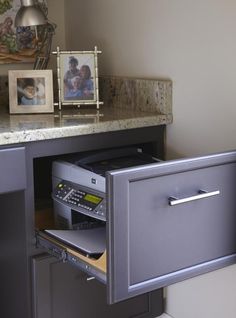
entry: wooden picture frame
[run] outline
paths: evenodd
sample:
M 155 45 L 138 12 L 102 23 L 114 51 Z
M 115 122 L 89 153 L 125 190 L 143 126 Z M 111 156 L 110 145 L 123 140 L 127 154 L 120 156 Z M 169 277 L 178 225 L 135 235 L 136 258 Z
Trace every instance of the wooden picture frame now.
M 10 114 L 43 113 L 51 113 L 54 111 L 53 96 L 53 79 L 52 70 L 11 70 L 8 72 L 9 86 L 9 108 Z
M 60 51 L 59 47 L 57 47 L 57 51 L 51 53 L 57 55 L 57 66 L 58 88 L 58 102 L 53 105 L 59 105 L 59 110 L 61 110 L 61 105 L 76 105 L 78 106 L 83 105 L 96 104 L 98 110 L 100 104 L 103 104 L 99 100 L 98 74 L 97 57 L 98 53 L 102 51 L 98 51 L 96 46 L 94 51 Z

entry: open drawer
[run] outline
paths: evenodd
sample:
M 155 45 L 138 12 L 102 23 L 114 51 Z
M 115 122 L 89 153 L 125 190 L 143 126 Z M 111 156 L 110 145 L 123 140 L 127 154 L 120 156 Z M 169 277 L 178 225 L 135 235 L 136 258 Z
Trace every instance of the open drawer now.
M 37 240 L 39 245 L 44 247 L 52 254 L 78 267 L 107 284 L 108 303 L 113 303 L 172 284 L 185 279 L 235 263 L 236 259 L 236 152 L 225 153 L 190 159 L 178 160 L 151 164 L 108 172 L 106 176 L 106 251 L 97 259 L 88 258 L 41 231 L 37 232 Z

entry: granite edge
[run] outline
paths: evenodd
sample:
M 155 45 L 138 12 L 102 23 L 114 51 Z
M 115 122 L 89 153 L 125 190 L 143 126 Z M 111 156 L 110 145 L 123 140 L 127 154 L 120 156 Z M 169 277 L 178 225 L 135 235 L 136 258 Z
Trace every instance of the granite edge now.
M 4 145 L 24 143 L 30 142 L 69 137 L 108 132 L 130 129 L 155 126 L 160 125 L 164 125 L 172 123 L 173 119 L 171 114 L 168 115 L 150 114 L 150 116 L 135 118 L 112 120 L 104 123 L 102 122 L 84 126 L 75 126 L 63 127 L 47 128 L 31 130 L 15 131 L 6 132 L 0 134 L 0 145 Z

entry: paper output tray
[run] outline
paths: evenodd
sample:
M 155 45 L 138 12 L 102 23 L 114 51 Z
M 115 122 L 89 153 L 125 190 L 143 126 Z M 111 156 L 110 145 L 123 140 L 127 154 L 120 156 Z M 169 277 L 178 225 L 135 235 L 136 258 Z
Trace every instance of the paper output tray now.
M 92 229 L 70 230 L 43 230 L 48 234 L 54 238 L 58 239 L 64 243 L 69 245 L 73 248 L 79 249 L 84 255 L 89 256 L 93 258 L 98 258 L 102 254 L 103 254 L 106 248 L 106 229 L 103 225 L 103 227 L 91 228 Z
M 95 259 L 82 254 L 79 250 L 74 247 L 72 247 L 59 239 L 53 237 L 46 232 L 42 230 L 43 231 L 37 231 L 36 234 L 37 246 L 46 249 L 47 252 L 61 260 L 69 263 L 77 267 L 85 272 L 90 276 L 94 276 L 97 279 L 103 283 L 106 283 L 106 249 L 104 252 L 98 259 Z

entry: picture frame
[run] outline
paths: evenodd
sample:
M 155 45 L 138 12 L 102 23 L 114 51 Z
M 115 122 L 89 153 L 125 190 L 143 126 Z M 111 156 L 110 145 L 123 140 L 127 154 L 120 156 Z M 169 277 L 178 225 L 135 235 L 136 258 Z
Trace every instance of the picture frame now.
M 10 114 L 45 113 L 54 113 L 53 94 L 53 77 L 52 70 L 8 70 L 9 90 L 9 110 Z
M 59 47 L 57 47 L 57 51 L 51 53 L 57 55 L 57 66 L 58 88 L 58 103 L 54 103 L 54 105 L 58 105 L 60 111 L 62 105 L 75 105 L 79 107 L 82 105 L 96 104 L 98 110 L 100 104 L 104 104 L 99 100 L 98 74 L 97 55 L 102 51 L 98 51 L 97 47 L 95 45 L 94 51 L 60 51 Z

